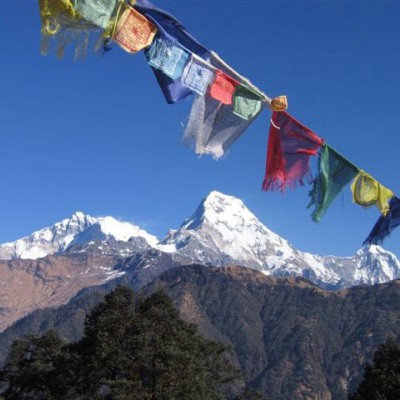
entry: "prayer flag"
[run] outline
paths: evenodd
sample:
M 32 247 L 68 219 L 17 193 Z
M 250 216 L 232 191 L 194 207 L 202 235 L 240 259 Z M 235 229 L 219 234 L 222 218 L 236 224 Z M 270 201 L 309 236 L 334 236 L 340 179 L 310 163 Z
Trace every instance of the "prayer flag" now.
M 200 95 L 204 96 L 207 90 L 211 80 L 214 75 L 214 69 L 197 56 L 193 54 L 184 71 L 181 79 L 183 84 L 190 89 Z
M 234 114 L 233 105 L 226 105 L 215 99 L 209 96 L 204 96 L 196 95 L 193 103 L 189 120 L 182 139 L 182 143 L 187 146 L 194 149 L 197 154 L 209 154 L 217 159 L 227 154 L 231 146 L 249 126 L 259 114 L 248 120 L 242 118 Z M 216 53 L 212 52 L 208 58 L 210 64 L 217 69 L 224 72 L 243 85 L 247 84 L 244 79 L 223 61 L 219 57 Z M 265 108 L 266 104 L 262 101 L 261 108 Z
M 150 45 L 153 42 L 157 29 L 148 19 L 133 8 L 125 4 L 125 6 L 121 16 L 116 23 L 114 39 L 123 49 L 130 53 L 135 53 Z
M 219 101 L 224 104 L 229 105 L 233 103 L 233 95 L 236 87 L 239 83 L 228 75 L 219 70 L 215 70 L 215 79 L 211 85 L 209 95 L 214 99 Z
M 177 44 L 188 51 L 195 54 L 203 59 L 209 54 L 208 50 L 197 41 L 174 16 L 152 5 L 150 1 L 146 0 L 137 0 L 135 7 L 140 13 L 144 15 L 156 25 L 159 37 L 169 42 Z M 152 69 L 154 73 L 167 102 L 171 104 L 176 102 L 188 96 L 193 93 L 191 89 L 184 85 L 179 78 L 174 80 L 155 68 Z M 146 54 L 149 50 L 145 49 Z
M 189 54 L 181 48 L 165 40 L 158 38 L 153 43 L 146 55 L 149 63 L 152 67 L 160 70 L 172 79 L 175 80 L 182 76 L 183 70 L 189 57 Z
M 42 55 L 48 55 L 51 43 L 55 41 L 58 57 L 62 58 L 67 45 L 71 43 L 75 44 L 75 59 L 81 57 L 85 56 L 89 42 L 91 32 L 97 36 L 101 36 L 102 32 L 99 28 L 83 18 L 74 8 L 70 0 L 39 0 L 39 4 L 42 23 L 41 34 L 42 32 L 41 51 Z
M 354 202 L 362 206 L 367 207 L 374 205 L 378 208 L 383 215 L 386 215 L 389 210 L 389 201 L 394 195 L 392 191 L 382 185 L 369 175 L 363 171 L 360 171 L 356 178 L 354 180 L 351 186 L 353 197 Z
M 238 85 L 235 90 L 233 98 L 234 110 L 234 114 L 245 119 L 251 119 L 255 117 L 261 110 L 261 103 L 262 97 L 257 93 L 251 89 L 247 87 L 242 85 Z
M 75 9 L 81 16 L 95 25 L 103 29 L 106 29 L 110 20 L 116 5 L 117 0 L 75 0 Z
M 357 167 L 352 164 L 328 145 L 324 144 L 321 151 L 319 160 L 318 175 L 314 181 L 313 188 L 310 192 L 311 201 L 308 207 L 314 207 L 312 218 L 314 222 L 319 222 L 329 206 L 347 184 L 358 174 L 359 170 Z
M 263 183 L 263 190 L 279 190 L 284 191 L 287 186 L 292 188 L 296 187 L 297 183 L 303 185 L 303 179 L 308 178 L 311 180 L 309 161 L 310 156 L 315 156 L 322 145 L 324 141 L 308 128 L 300 123 L 286 112 L 273 112 L 270 125 L 267 154 L 266 171 Z
M 366 240 L 364 241 L 363 245 L 381 244 L 386 237 L 390 235 L 395 228 L 400 225 L 400 200 L 395 195 L 390 201 L 389 206 L 389 210 L 386 215 L 381 215 L 374 226 Z

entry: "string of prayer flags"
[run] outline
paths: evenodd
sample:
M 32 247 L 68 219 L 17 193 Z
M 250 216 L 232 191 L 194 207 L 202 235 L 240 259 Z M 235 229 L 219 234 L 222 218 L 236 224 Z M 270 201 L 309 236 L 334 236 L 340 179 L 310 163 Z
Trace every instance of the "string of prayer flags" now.
M 270 125 L 267 154 L 266 171 L 262 187 L 264 191 L 273 190 L 279 190 L 284 191 L 287 187 L 294 188 L 299 184 L 303 185 L 304 178 L 311 180 L 309 161 L 310 156 L 315 156 L 322 145 L 324 141 L 308 128 L 300 123 L 286 112 L 279 112 L 273 111 Z
M 181 48 L 158 37 L 153 43 L 146 55 L 150 66 L 160 70 L 169 77 L 174 80 L 175 80 L 181 77 L 184 69 L 189 58 L 189 54 Z
M 101 29 L 81 17 L 74 8 L 70 0 L 39 0 L 39 6 L 42 23 L 41 34 L 42 32 L 41 49 L 41 55 L 48 55 L 52 41 L 55 43 L 58 58 L 62 59 L 67 44 L 75 44 L 75 60 L 85 56 L 89 43 L 90 34 L 93 33 L 98 36 L 102 35 Z
M 134 6 L 138 11 L 152 22 L 157 28 L 159 37 L 170 42 L 178 45 L 187 51 L 205 59 L 210 52 L 194 38 L 174 16 L 152 5 L 150 1 L 146 0 L 137 0 Z M 152 68 L 161 89 L 167 102 L 172 104 L 192 94 L 192 90 L 183 84 L 179 78 L 175 80 L 166 75 L 160 70 Z M 149 49 L 145 49 L 146 54 Z
M 238 86 L 239 82 L 223 72 L 217 69 L 215 72 L 215 77 L 210 87 L 209 93 L 212 98 L 219 101 L 224 104 L 229 105 L 233 104 L 233 97 L 235 90 L 236 86 Z
M 125 4 L 120 17 L 116 23 L 115 33 L 112 38 L 126 51 L 133 54 L 151 45 L 154 39 L 157 29 L 154 24 L 149 21 L 148 19 L 133 8 Z
M 218 159 L 227 154 L 232 145 L 249 126 L 260 113 L 253 117 L 247 120 L 234 114 L 234 110 L 233 106 L 224 104 L 210 96 L 204 96 L 196 95 L 192 107 L 188 123 L 185 130 L 182 140 L 183 144 L 193 149 L 198 154 L 209 154 Z M 207 60 L 212 66 L 230 76 L 240 84 L 244 85 L 248 85 L 248 81 L 242 77 L 222 60 L 215 52 L 211 52 Z M 262 101 L 261 109 L 265 109 L 266 103 Z
M 84 18 L 88 21 L 101 28 L 106 29 L 110 20 L 117 3 L 117 0 L 75 0 L 75 8 L 78 13 Z
M 214 69 L 200 58 L 193 53 L 183 73 L 181 80 L 184 85 L 194 92 L 202 96 L 204 96 L 214 75 Z
M 288 103 L 287 96 L 284 95 L 273 98 L 271 101 L 271 109 L 274 111 L 283 111 L 287 110 L 288 106 Z
M 308 207 L 314 207 L 312 214 L 312 218 L 314 222 L 319 222 L 329 206 L 342 190 L 359 172 L 358 168 L 352 164 L 332 148 L 325 143 L 322 147 L 319 158 L 318 175 L 314 181 L 313 188 L 310 192 L 311 201 Z
M 389 206 L 389 210 L 385 215 L 381 215 L 374 226 L 369 235 L 363 244 L 366 245 L 373 245 L 381 244 L 386 237 L 390 235 L 393 230 L 400 225 L 400 199 L 395 196 L 390 200 Z
M 234 114 L 238 116 L 248 120 L 253 118 L 261 111 L 262 105 L 262 97 L 257 93 L 251 89 L 247 87 L 242 85 L 238 85 L 235 90 L 233 98 L 234 110 Z
M 374 205 L 379 209 L 383 216 L 387 214 L 389 210 L 389 203 L 394 194 L 391 190 L 387 188 L 382 185 L 369 175 L 363 171 L 360 171 L 356 178 L 354 180 L 351 186 L 353 197 L 354 202 L 364 207 L 368 207 Z

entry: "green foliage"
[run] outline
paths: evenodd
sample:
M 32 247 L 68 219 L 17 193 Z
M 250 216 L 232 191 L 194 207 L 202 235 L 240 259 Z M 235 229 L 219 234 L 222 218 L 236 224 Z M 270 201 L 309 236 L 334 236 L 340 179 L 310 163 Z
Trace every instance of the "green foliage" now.
M 119 287 L 105 297 L 105 300 L 86 318 L 83 338 L 76 343 L 68 344 L 62 342 L 53 331 L 42 337 L 30 336 L 22 340 L 15 341 L 7 362 L 0 374 L 4 390 L 4 400 L 73 400 L 94 400 L 98 399 L 115 400 L 139 399 L 144 400 L 190 399 L 195 400 L 216 400 L 224 398 L 221 393 L 225 385 L 235 381 L 239 373 L 232 365 L 227 347 L 219 343 L 207 340 L 196 334 L 196 326 L 180 319 L 179 314 L 169 297 L 162 291 L 158 290 L 149 297 L 135 300 L 130 288 Z
M 372 363 L 367 365 L 365 369 L 363 381 L 359 385 L 357 389 L 353 394 L 349 396 L 349 400 L 396 400 L 400 399 L 400 348 L 395 339 L 390 337 L 387 342 L 379 347 L 374 356 Z

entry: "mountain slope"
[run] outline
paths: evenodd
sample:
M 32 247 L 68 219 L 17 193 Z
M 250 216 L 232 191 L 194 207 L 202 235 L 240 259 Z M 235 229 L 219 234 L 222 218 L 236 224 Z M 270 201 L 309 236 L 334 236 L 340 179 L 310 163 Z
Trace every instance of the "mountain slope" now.
M 378 345 L 384 342 L 389 334 L 400 338 L 400 281 L 371 286 L 362 286 L 339 292 L 324 291 L 300 277 L 279 278 L 268 276 L 255 270 L 235 266 L 217 268 L 195 265 L 172 268 L 169 264 L 164 273 L 143 289 L 145 295 L 161 287 L 169 293 L 185 319 L 198 324 L 200 332 L 210 338 L 222 341 L 232 345 L 249 384 L 275 400 L 346 400 L 348 392 L 353 390 L 361 378 L 364 365 L 372 356 Z M 38 311 L 20 321 L 0 335 L 0 347 L 4 358 L 4 350 L 15 336 L 35 332 L 42 333 L 47 329 L 55 328 L 67 339 L 77 339 L 77 334 L 82 331 L 83 315 L 102 297 L 96 295 L 93 287 L 83 292 L 67 305 L 55 310 Z M 134 286 L 138 279 L 127 270 L 127 274 L 99 288 L 102 294 L 120 281 Z M 158 259 L 150 268 L 156 269 L 166 261 Z M 136 265 L 136 261 L 131 260 L 131 266 Z M 148 263 L 143 261 L 142 266 Z

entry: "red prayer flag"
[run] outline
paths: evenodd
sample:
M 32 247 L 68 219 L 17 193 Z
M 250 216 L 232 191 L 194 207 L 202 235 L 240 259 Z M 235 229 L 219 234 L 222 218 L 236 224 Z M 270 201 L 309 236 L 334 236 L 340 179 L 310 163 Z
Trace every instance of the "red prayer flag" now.
M 309 157 L 316 155 L 324 140 L 320 138 L 308 128 L 300 123 L 285 111 L 283 112 L 273 112 L 271 120 L 269 135 L 265 178 L 262 187 L 264 191 L 273 190 L 279 190 L 284 191 L 287 187 L 294 188 L 297 184 L 304 185 L 303 181 L 304 177 L 311 179 L 309 163 Z
M 224 104 L 229 105 L 233 104 L 233 97 L 236 86 L 240 83 L 236 81 L 236 80 L 219 70 L 215 70 L 215 78 L 210 88 L 210 96 Z

